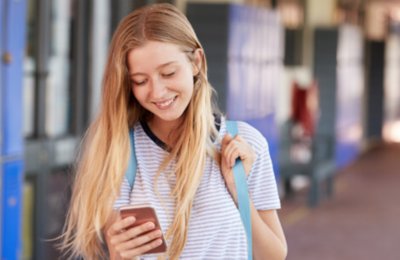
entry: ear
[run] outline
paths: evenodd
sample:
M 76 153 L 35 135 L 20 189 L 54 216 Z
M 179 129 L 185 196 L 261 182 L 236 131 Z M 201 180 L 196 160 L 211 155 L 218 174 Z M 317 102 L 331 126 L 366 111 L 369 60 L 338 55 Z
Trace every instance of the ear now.
M 196 49 L 194 52 L 193 72 L 193 76 L 194 76 L 198 75 L 202 66 L 203 56 L 204 58 L 204 53 L 202 49 Z

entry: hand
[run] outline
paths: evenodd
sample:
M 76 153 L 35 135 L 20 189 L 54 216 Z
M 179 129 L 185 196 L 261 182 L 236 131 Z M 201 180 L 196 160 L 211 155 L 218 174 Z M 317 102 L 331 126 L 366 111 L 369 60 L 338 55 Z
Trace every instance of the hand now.
M 157 247 L 163 243 L 161 238 L 162 234 L 160 230 L 153 230 L 155 227 L 154 223 L 150 222 L 145 223 L 141 225 L 134 227 L 130 227 L 137 220 L 133 217 L 129 217 L 122 219 L 119 217 L 109 228 L 107 231 L 108 241 L 110 242 L 108 246 L 112 247 L 112 251 L 116 252 L 122 259 L 132 259 L 133 257 L 141 255 L 146 252 L 152 249 Z
M 233 173 L 233 169 L 232 169 L 235 164 L 237 158 L 240 158 L 242 161 L 246 175 L 247 177 L 250 172 L 256 157 L 256 155 L 252 147 L 242 138 L 238 135 L 233 138 L 228 134 L 226 134 L 223 139 L 221 145 L 221 171 L 228 189 L 236 204 L 237 202 L 237 195 L 236 190 Z

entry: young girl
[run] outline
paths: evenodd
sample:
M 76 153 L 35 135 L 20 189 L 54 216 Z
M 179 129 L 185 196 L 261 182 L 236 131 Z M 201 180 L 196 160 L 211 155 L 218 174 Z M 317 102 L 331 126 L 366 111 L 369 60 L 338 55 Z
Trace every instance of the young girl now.
M 247 259 L 246 234 L 238 211 L 232 169 L 236 158 L 240 157 L 245 169 L 249 188 L 253 244 L 253 255 L 255 259 L 284 259 L 286 255 L 286 241 L 275 209 L 281 208 L 266 140 L 258 131 L 244 122 L 238 122 L 239 135 L 233 137 L 226 133 L 225 119 L 214 110 L 211 102 L 213 90 L 207 79 L 207 67 L 204 51 L 186 17 L 170 4 L 155 4 L 134 11 L 121 22 L 113 36 L 104 77 L 101 108 L 98 116 L 88 129 L 79 162 L 63 239 L 63 248 L 71 256 L 80 256 L 86 259 L 131 259 L 136 256 L 151 259 L 163 258 L 176 259 Z M 161 230 L 154 229 L 154 223 L 147 223 L 128 229 L 136 220 L 131 217 L 120 219 L 118 208 L 126 204 L 137 205 L 147 204 L 155 208 L 161 225 Z M 134 186 L 131 190 L 125 175 L 130 158 L 130 148 L 129 129 L 134 129 L 137 170 Z M 162 232 L 168 244 L 168 251 L 163 255 L 148 255 L 143 253 L 160 245 Z

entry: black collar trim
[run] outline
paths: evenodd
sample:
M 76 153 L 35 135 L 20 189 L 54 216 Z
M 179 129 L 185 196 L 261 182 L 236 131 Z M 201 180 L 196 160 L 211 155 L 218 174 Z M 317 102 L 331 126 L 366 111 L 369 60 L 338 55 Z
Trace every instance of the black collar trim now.
M 161 148 L 166 151 L 169 151 L 168 146 L 153 133 L 147 123 L 148 122 L 142 121 L 140 121 L 140 123 L 144 131 L 153 142 Z M 218 132 L 220 131 L 221 123 L 221 116 L 219 115 L 214 115 L 215 122 L 215 126 L 216 126 Z

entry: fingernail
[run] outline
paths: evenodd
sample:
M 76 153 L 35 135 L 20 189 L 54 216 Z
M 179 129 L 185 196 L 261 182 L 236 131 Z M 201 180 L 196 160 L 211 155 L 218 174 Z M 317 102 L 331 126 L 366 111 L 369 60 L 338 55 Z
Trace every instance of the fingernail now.
M 162 244 L 162 240 L 160 239 L 158 239 L 156 243 L 158 244 L 156 245 L 161 245 Z
M 149 228 L 154 228 L 155 227 L 154 223 L 150 222 L 147 224 L 148 229 Z
M 135 217 L 131 217 L 133 216 L 129 217 L 128 216 L 127 221 L 130 223 L 136 222 L 134 221 L 136 220 Z

